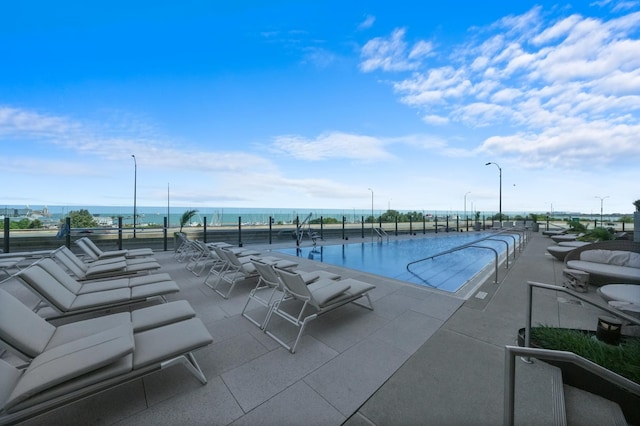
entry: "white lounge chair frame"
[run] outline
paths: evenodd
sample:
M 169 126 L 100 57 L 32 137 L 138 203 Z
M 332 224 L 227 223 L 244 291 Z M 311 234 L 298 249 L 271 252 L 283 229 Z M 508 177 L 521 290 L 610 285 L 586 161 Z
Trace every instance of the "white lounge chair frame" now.
M 275 302 L 269 312 L 264 327 L 265 333 L 271 337 L 291 353 L 295 353 L 296 348 L 308 323 L 322 315 L 346 304 L 353 303 L 370 310 L 374 309 L 368 292 L 376 287 L 355 279 L 347 279 L 338 281 L 320 280 L 307 286 L 300 274 L 294 273 L 276 268 L 277 273 L 285 290 L 280 299 Z M 267 328 L 275 314 L 299 329 L 293 345 L 289 345 Z M 283 309 L 282 303 L 292 298 L 303 303 L 297 315 L 293 315 Z M 362 298 L 366 298 L 367 304 L 355 302 Z M 312 309 L 313 313 L 306 314 L 307 309 Z

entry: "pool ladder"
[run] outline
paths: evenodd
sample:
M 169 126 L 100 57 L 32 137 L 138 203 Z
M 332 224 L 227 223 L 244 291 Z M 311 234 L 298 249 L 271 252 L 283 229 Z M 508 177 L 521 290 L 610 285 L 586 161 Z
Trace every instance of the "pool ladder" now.
M 375 232 L 377 235 L 378 240 L 381 241 L 386 237 L 388 243 L 389 241 L 389 236 L 387 232 L 382 228 L 373 228 Z

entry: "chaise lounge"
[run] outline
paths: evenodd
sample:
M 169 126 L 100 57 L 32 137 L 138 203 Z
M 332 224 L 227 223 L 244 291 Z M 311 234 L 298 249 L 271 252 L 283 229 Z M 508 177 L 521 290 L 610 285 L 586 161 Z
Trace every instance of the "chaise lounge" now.
M 75 241 L 75 244 L 88 256 L 93 260 L 99 260 L 117 257 L 124 257 L 130 259 L 140 257 L 147 257 L 153 255 L 153 250 L 149 248 L 131 249 L 104 251 L 99 248 L 92 240 L 87 237 L 83 237 Z
M 93 311 L 104 310 L 113 307 L 140 302 L 157 297 L 166 302 L 165 296 L 179 291 L 178 285 L 173 281 L 166 281 L 148 282 L 150 278 L 135 280 L 117 280 L 122 287 L 115 287 L 112 282 L 81 283 L 60 270 L 52 259 L 42 259 L 14 275 L 42 300 L 34 310 L 38 310 L 44 306 L 49 306 L 58 313 L 58 317 Z
M 567 254 L 565 258 L 566 268 L 583 271 L 589 273 L 589 283 L 599 285 L 615 283 L 640 283 L 640 243 L 622 240 L 599 242 L 576 248 Z
M 282 297 L 273 304 L 264 325 L 264 332 L 293 354 L 308 323 L 319 316 L 352 302 L 367 309 L 374 310 L 368 291 L 374 290 L 375 286 L 355 279 L 346 279 L 337 281 L 322 279 L 307 285 L 299 274 L 276 268 L 277 273 L 284 287 Z M 268 329 L 274 314 L 298 328 L 298 332 L 293 344 L 289 345 L 272 331 Z M 283 302 L 296 301 L 303 303 L 298 313 L 291 314 L 286 310 Z M 355 302 L 361 298 L 367 298 L 367 305 Z
M 147 261 L 142 263 L 128 263 L 126 259 L 102 262 L 93 264 L 86 264 L 65 246 L 62 246 L 52 252 L 52 257 L 63 265 L 79 280 L 92 280 L 119 277 L 127 275 L 133 275 L 141 273 L 148 273 L 160 269 L 161 265 L 154 260 Z
M 184 305 L 161 310 L 154 308 L 92 319 L 56 328 L 32 313 L 16 299 L 4 291 L 0 291 L 0 336 L 9 348 L 15 348 L 29 360 L 25 366 L 15 366 L 0 358 L 0 424 L 13 424 L 68 404 L 176 364 L 183 364 L 204 385 L 207 381 L 192 352 L 212 343 L 211 336 L 200 320 L 194 317 Z

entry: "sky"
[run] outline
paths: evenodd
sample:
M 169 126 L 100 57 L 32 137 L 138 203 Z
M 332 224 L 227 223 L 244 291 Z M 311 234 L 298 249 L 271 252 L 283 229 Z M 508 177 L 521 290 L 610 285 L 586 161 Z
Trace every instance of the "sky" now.
M 0 175 L 0 205 L 130 206 L 156 206 L 285 208 L 333 209 L 394 210 L 498 211 L 501 199 L 502 212 L 534 212 L 631 213 L 640 194 L 640 1 L 506 2 L 502 0 L 441 2 L 357 0 L 353 1 L 115 1 L 106 2 L 25 0 L 0 4 Z

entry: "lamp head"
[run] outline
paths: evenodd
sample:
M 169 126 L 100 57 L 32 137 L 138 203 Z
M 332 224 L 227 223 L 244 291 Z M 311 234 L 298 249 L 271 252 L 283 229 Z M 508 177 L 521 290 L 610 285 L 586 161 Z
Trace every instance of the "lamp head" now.
M 490 162 L 488 162 L 484 165 L 489 165 L 493 163 Z

